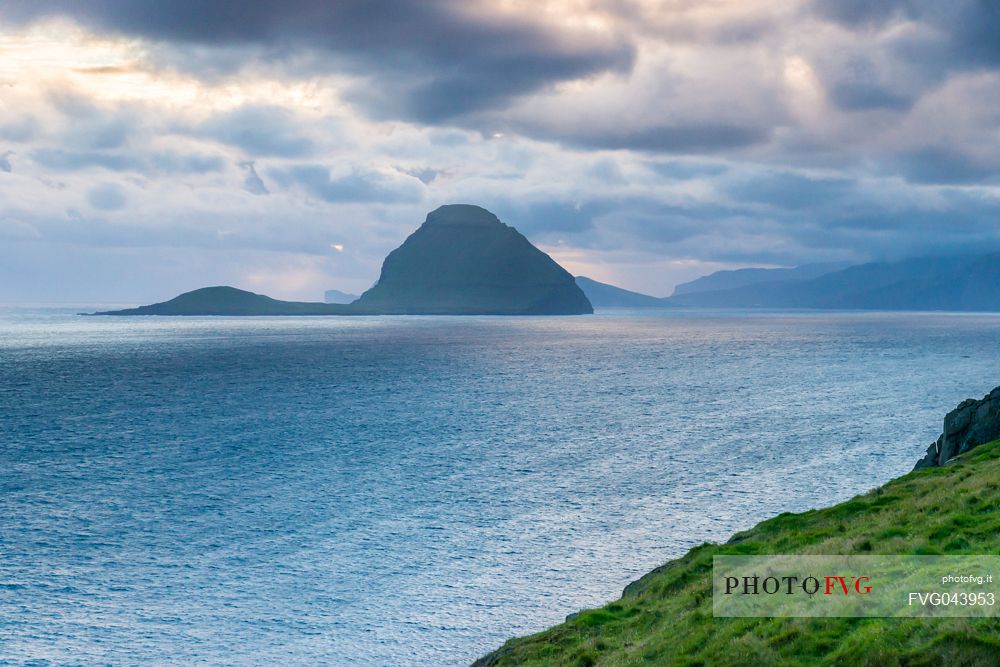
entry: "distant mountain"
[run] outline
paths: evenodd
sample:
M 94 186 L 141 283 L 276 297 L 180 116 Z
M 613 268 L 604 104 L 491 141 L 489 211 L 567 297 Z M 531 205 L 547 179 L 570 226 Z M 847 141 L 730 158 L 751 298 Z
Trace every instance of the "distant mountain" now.
M 671 297 L 670 301 L 676 305 L 710 307 L 850 309 L 989 311 L 1000 311 L 1000 252 L 987 255 L 919 258 L 889 263 L 872 263 L 851 267 L 809 280 L 765 283 L 734 289 L 695 293 Z
M 558 315 L 592 313 L 593 308 L 570 274 L 513 228 L 502 223 L 495 215 L 480 207 L 471 205 L 445 205 L 428 214 L 425 222 L 385 259 L 378 282 L 358 299 L 354 305 L 371 311 L 390 314 L 441 314 Z
M 753 268 L 719 271 L 676 286 L 672 296 L 679 296 L 685 294 L 733 289 L 764 283 L 807 280 L 847 268 L 852 265 L 849 263 L 815 263 L 792 268 L 767 269 Z
M 638 308 L 646 308 L 653 307 L 658 308 L 671 307 L 670 303 L 659 298 L 628 290 L 612 285 L 596 281 L 583 276 L 576 276 L 576 283 L 582 290 L 592 305 L 596 308 L 611 308 L 615 307 Z
M 213 315 L 234 316 L 243 316 L 266 315 L 270 316 L 291 315 L 324 315 L 349 314 L 345 306 L 331 304 L 281 301 L 262 295 L 227 286 L 217 286 L 198 289 L 180 295 L 168 301 L 124 310 L 99 312 L 95 315 L 152 315 L 175 316 L 209 316 Z
M 225 286 L 197 289 L 165 302 L 123 310 L 95 313 L 101 315 L 312 315 L 437 314 L 466 315 L 560 315 L 592 313 L 593 308 L 570 274 L 513 228 L 506 225 L 485 209 L 470 205 L 448 205 L 431 212 L 424 223 L 385 259 L 379 282 L 350 304 L 289 302 Z M 351 296 L 332 290 L 335 294 L 345 298 Z
M 324 296 L 324 302 L 328 304 L 347 304 L 357 300 L 358 296 L 353 294 L 346 293 L 335 289 L 325 291 Z

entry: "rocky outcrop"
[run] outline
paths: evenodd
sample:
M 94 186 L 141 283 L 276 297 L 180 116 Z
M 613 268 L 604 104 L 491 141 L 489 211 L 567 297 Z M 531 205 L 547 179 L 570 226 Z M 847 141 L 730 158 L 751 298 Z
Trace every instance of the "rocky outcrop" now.
M 944 418 L 943 432 L 935 442 L 930 445 L 925 456 L 916 464 L 915 469 L 919 469 L 943 465 L 955 457 L 983 444 L 1000 439 L 1000 387 L 996 387 L 981 400 L 967 399 L 961 403 Z

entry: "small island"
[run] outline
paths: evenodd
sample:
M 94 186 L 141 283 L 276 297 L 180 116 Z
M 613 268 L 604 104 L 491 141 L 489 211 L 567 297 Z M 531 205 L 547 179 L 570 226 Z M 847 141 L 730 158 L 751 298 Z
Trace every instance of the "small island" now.
M 146 315 L 173 316 L 304 316 L 350 314 L 347 310 L 348 306 L 341 304 L 284 301 L 228 286 L 215 286 L 202 288 L 187 292 L 165 302 L 121 310 L 98 312 L 93 315 L 141 316 Z
M 385 259 L 379 280 L 358 299 L 348 304 L 283 301 L 227 286 L 206 287 L 182 294 L 166 302 L 122 310 L 100 312 L 95 315 L 137 316 L 142 315 L 181 316 L 301 316 L 401 314 L 410 315 L 572 315 L 593 313 L 593 307 L 570 273 L 534 245 L 514 228 L 503 223 L 493 214 L 479 206 L 459 204 L 443 206 L 429 213 L 424 223 Z

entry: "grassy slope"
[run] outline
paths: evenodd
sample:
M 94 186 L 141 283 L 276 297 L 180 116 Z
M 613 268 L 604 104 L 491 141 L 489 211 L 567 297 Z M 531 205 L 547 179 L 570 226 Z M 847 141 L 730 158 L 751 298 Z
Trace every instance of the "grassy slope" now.
M 771 665 L 1000 665 L 1000 619 L 864 619 L 712 618 L 711 568 L 713 555 L 786 553 L 825 554 L 1000 554 L 1000 441 L 981 446 L 944 467 L 913 472 L 868 493 L 833 507 L 796 514 L 784 513 L 735 536 L 727 545 L 705 544 L 664 565 L 628 587 L 621 599 L 600 609 L 589 610 L 537 635 L 511 640 L 479 664 L 492 665 L 752 665 L 756 667 Z

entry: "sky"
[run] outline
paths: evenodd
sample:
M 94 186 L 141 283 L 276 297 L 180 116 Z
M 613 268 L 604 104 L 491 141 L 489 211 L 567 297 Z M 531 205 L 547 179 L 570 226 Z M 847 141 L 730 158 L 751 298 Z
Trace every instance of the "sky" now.
M 442 203 L 479 203 L 512 225 L 572 272 L 660 296 L 681 282 L 724 268 L 874 260 L 1000 249 L 1000 3 L 984 0 L 482 0 L 266 0 L 87 0 L 5 0 L 0 3 L 0 303 L 146 303 L 205 285 L 228 284 L 282 298 L 320 300 L 326 288 L 359 293 L 376 281 L 383 258 Z

